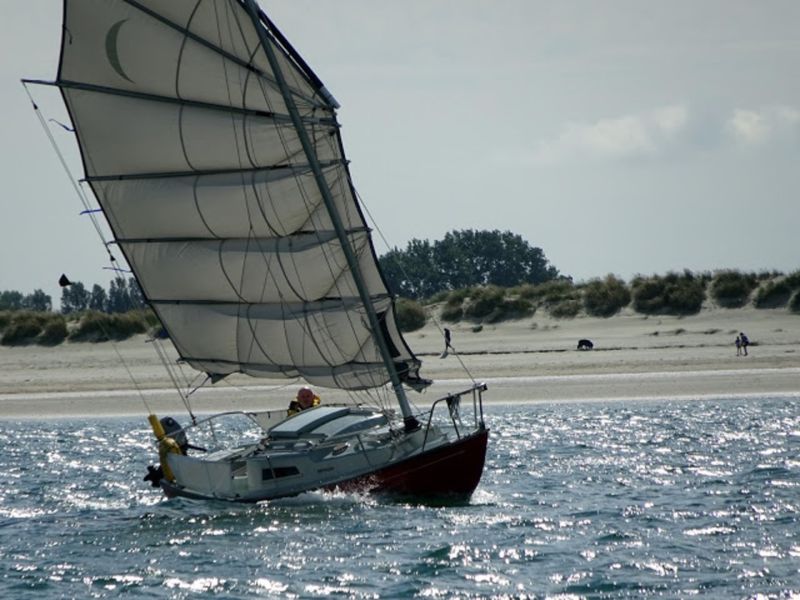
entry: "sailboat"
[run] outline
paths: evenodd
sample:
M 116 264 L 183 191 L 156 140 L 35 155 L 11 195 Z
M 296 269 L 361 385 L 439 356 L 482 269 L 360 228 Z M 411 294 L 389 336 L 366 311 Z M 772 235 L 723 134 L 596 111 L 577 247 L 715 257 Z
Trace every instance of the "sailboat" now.
M 406 496 L 467 498 L 475 491 L 483 471 L 488 439 L 483 410 L 484 383 L 443 395 L 422 411 L 410 402 L 409 392 L 422 392 L 432 383 L 420 375 L 421 362 L 404 340 L 396 323 L 395 301 L 380 270 L 370 232 L 357 197 L 343 149 L 335 98 L 254 0 L 64 0 L 62 45 L 57 81 L 72 122 L 88 184 L 128 265 L 183 363 L 206 375 L 210 386 L 235 373 L 302 382 L 317 389 L 345 390 L 353 402 L 333 405 L 325 402 L 287 417 L 286 411 L 227 411 L 180 426 L 174 418 L 149 415 L 160 459 L 147 477 L 168 495 L 249 503 L 295 495 L 312 490 L 362 491 Z M 222 425 L 235 415 L 248 423 L 245 437 L 224 436 Z M 209 434 L 220 448 L 201 447 L 196 439 Z

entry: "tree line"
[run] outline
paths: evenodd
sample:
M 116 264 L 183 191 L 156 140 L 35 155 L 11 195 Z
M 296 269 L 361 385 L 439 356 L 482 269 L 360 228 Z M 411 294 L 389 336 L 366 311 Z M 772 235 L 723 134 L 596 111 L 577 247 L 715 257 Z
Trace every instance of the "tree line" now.
M 485 285 L 512 287 L 527 284 L 538 284 L 561 278 L 558 270 L 548 262 L 542 249 L 531 245 L 519 235 L 508 231 L 455 230 L 446 234 L 443 239 L 435 241 L 412 239 L 404 250 L 394 248 L 378 259 L 390 290 L 394 295 L 418 300 L 431 297 L 441 292 Z M 145 307 L 145 301 L 138 284 L 134 278 L 115 277 L 111 282 L 108 291 L 97 283 L 89 289 L 80 281 L 73 282 L 62 289 L 60 308 L 62 315 L 91 310 L 108 313 L 119 313 Z M 0 291 L 0 310 L 53 311 L 53 299 L 38 288 L 32 294 L 24 295 L 17 291 Z
M 390 290 L 394 295 L 418 300 L 431 297 L 442 292 L 478 286 L 512 287 L 527 284 L 538 284 L 560 278 L 559 271 L 549 263 L 541 248 L 532 246 L 519 235 L 508 231 L 498 231 L 455 230 L 446 234 L 442 240 L 434 241 L 412 239 L 404 250 L 394 249 L 380 257 L 379 262 Z
M 91 310 L 112 314 L 143 308 L 147 306 L 139 285 L 133 277 L 125 278 L 120 276 L 112 279 L 108 290 L 95 283 L 90 290 L 80 281 L 72 282 L 62 288 L 62 295 L 60 301 L 60 312 L 66 315 Z M 14 290 L 0 292 L 0 310 L 14 311 L 19 310 L 28 310 L 36 312 L 48 312 L 53 310 L 52 297 L 39 288 L 26 295 Z

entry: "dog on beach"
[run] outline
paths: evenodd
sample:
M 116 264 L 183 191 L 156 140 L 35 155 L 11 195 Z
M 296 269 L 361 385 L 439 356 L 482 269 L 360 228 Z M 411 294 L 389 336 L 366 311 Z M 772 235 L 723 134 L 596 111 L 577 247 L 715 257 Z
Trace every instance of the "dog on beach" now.
M 593 344 L 591 340 L 587 339 L 580 339 L 578 342 L 577 349 L 580 350 L 592 350 L 593 348 Z

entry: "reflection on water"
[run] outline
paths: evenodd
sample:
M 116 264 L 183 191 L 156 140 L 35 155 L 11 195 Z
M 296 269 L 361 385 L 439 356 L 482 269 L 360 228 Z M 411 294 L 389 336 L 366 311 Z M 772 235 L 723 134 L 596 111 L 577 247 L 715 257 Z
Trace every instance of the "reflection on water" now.
M 445 507 L 395 503 L 367 496 L 313 493 L 252 506 L 164 499 L 140 479 L 152 457 L 151 433 L 144 419 L 0 422 L 1 463 L 6 484 L 0 491 L 0 595 L 10 598 L 115 596 L 122 592 L 169 597 L 305 597 L 337 594 L 349 597 L 618 597 L 714 595 L 718 597 L 787 596 L 800 593 L 800 414 L 797 398 L 493 406 L 486 412 L 492 432 L 484 480 L 469 504 Z

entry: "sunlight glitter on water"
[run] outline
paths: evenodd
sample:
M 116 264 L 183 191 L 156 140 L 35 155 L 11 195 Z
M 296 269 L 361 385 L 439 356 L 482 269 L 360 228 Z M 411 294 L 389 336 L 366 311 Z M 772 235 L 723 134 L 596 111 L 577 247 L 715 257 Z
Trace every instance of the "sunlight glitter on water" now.
M 488 414 L 492 435 L 483 482 L 469 503 L 443 507 L 396 503 L 369 496 L 311 493 L 289 499 L 246 506 L 164 499 L 140 481 L 145 465 L 154 460 L 150 433 L 137 422 L 114 419 L 91 422 L 29 422 L 0 426 L 1 468 L 9 474 L 7 488 L 0 492 L 0 593 L 3 597 L 86 596 L 111 597 L 123 591 L 179 597 L 304 596 L 331 592 L 358 598 L 439 597 L 636 597 L 662 595 L 679 598 L 702 592 L 719 597 L 790 596 L 800 590 L 797 566 L 800 510 L 796 493 L 800 483 L 800 410 L 793 399 L 755 399 L 746 400 L 646 403 L 631 402 L 493 407 Z

